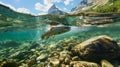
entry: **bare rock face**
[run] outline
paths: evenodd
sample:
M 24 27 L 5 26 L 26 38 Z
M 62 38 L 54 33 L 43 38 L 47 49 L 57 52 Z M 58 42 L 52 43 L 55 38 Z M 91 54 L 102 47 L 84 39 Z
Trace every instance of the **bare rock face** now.
M 75 55 L 76 57 L 76 55 L 83 59 L 93 61 L 101 61 L 99 60 L 104 59 L 111 60 L 119 56 L 120 54 L 120 50 L 119 52 L 120 49 L 117 43 L 111 38 L 107 36 L 103 35 L 101 36 L 100 36 L 89 39 L 88 40 L 83 42 L 79 44 L 74 47 L 73 47 L 72 51 L 73 55 Z

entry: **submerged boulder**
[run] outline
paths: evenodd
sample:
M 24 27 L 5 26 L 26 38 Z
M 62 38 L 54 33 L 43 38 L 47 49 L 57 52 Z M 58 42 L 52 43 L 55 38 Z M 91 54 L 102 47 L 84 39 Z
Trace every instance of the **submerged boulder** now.
M 18 67 L 18 64 L 14 61 L 16 60 L 10 59 L 1 63 L 0 67 Z
M 92 62 L 82 61 L 72 61 L 70 64 L 71 67 L 100 67 L 100 65 L 96 63 Z
M 48 66 L 49 67 L 60 67 L 60 60 L 56 58 L 52 58 L 51 57 L 50 62 Z
M 48 55 L 47 53 L 43 53 L 38 57 L 35 59 L 38 61 L 45 61 L 47 59 Z
M 72 51 L 73 55 L 76 55 L 83 59 L 93 61 L 101 61 L 99 60 L 103 59 L 111 60 L 119 56 L 120 54 L 120 50 L 119 52 L 120 49 L 116 41 L 115 41 L 111 38 L 107 36 L 103 35 L 101 36 L 100 36 L 89 39 L 88 40 L 83 42 L 79 44 L 74 47 L 73 47 Z

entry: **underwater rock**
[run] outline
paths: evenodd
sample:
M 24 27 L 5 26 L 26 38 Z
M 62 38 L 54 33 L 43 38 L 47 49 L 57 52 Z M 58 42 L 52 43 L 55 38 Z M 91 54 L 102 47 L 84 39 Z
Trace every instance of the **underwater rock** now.
M 115 59 L 117 60 L 115 64 L 115 65 L 119 65 L 118 67 L 120 67 L 120 60 L 120 56 L 119 56 Z
M 35 59 L 31 59 L 24 61 L 27 63 L 28 67 L 30 67 L 35 64 Z
M 22 52 L 18 51 L 9 56 L 11 58 L 15 57 L 21 53 Z
M 65 64 L 69 64 L 71 60 L 70 52 L 68 51 L 64 51 L 60 52 L 60 57 L 59 58 L 60 62 Z
M 60 56 L 65 57 L 69 56 L 69 52 L 67 51 L 62 51 L 61 53 L 60 51 Z
M 36 49 L 34 48 L 39 47 L 39 43 L 35 42 L 32 42 L 34 43 L 30 43 L 32 44 L 28 49 L 28 50 L 32 49 Z
M 64 61 L 64 64 L 68 64 L 69 66 L 71 59 L 67 57 L 66 57 Z
M 28 51 L 19 51 L 9 56 L 9 58 L 11 58 L 21 60 L 28 58 L 28 56 L 32 54 L 32 52 Z
M 102 60 L 101 62 L 101 66 L 104 67 L 114 67 L 110 62 L 106 60 Z
M 56 44 L 53 43 L 49 45 L 50 50 L 51 49 L 55 49 L 56 48 Z
M 98 63 L 84 61 L 73 61 L 70 63 L 70 67 L 100 67 L 100 65 L 96 64 Z
M 103 35 L 101 36 L 100 36 L 89 39 L 88 40 L 83 42 L 79 44 L 74 47 L 73 47 L 72 51 L 73 55 L 76 55 L 83 59 L 87 60 L 96 61 L 101 61 L 99 60 L 103 59 L 111 60 L 119 56 L 120 55 L 119 50 L 120 49 L 117 43 L 115 42 L 117 41 L 115 41 L 111 38 L 107 36 Z
M 60 65 L 60 60 L 56 58 L 50 58 L 50 61 L 49 66 L 52 67 L 59 67 Z
M 20 45 L 20 44 L 22 44 L 15 41 L 10 41 L 12 40 L 4 42 L 1 44 L 3 47 L 16 47 Z
M 50 57 L 57 56 L 59 56 L 59 53 L 57 51 L 53 51 L 52 53 L 51 51 Z
M 70 43 L 70 45 L 69 43 L 67 47 L 66 50 L 71 51 L 74 44 Z
M 34 67 L 45 67 L 45 63 L 43 62 L 40 63 Z
M 61 64 L 61 67 L 66 67 L 66 65 L 65 64 Z
M 38 57 L 35 59 L 38 61 L 45 61 L 45 60 L 48 56 L 48 54 L 47 53 L 43 53 Z
M 28 64 L 23 63 L 23 64 L 18 67 L 28 67 Z
M 59 47 L 57 47 L 56 50 L 57 51 L 59 52 L 63 50 L 63 48 Z
M 32 52 L 35 52 L 37 50 L 35 49 L 31 49 Z
M 9 59 L 9 60 L 2 62 L 0 67 L 18 67 L 17 63 L 12 59 Z
M 79 61 L 80 60 L 78 56 L 74 56 L 73 58 L 72 56 L 72 61 Z
M 60 62 L 63 63 L 65 59 L 65 57 L 59 57 Z

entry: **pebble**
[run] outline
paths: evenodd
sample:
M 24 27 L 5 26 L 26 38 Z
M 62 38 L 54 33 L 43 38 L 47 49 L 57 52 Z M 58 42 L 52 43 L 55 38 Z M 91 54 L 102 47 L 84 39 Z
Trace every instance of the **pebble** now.
M 36 60 L 38 61 L 41 60 L 39 61 L 46 59 L 48 56 L 46 52 L 45 54 L 41 54 L 39 57 L 38 56 Z
M 59 67 L 60 63 L 60 60 L 56 58 L 51 58 L 50 61 L 51 66 L 55 67 Z

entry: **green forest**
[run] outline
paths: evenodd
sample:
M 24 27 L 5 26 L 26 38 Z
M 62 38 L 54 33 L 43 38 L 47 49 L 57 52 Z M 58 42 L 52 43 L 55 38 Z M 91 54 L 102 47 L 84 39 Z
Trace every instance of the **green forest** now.
M 93 10 L 96 12 L 108 13 L 109 12 L 120 12 L 120 1 L 119 0 L 115 0 L 111 2 L 110 2 L 107 4 L 103 6 L 99 6 L 95 9 Z

